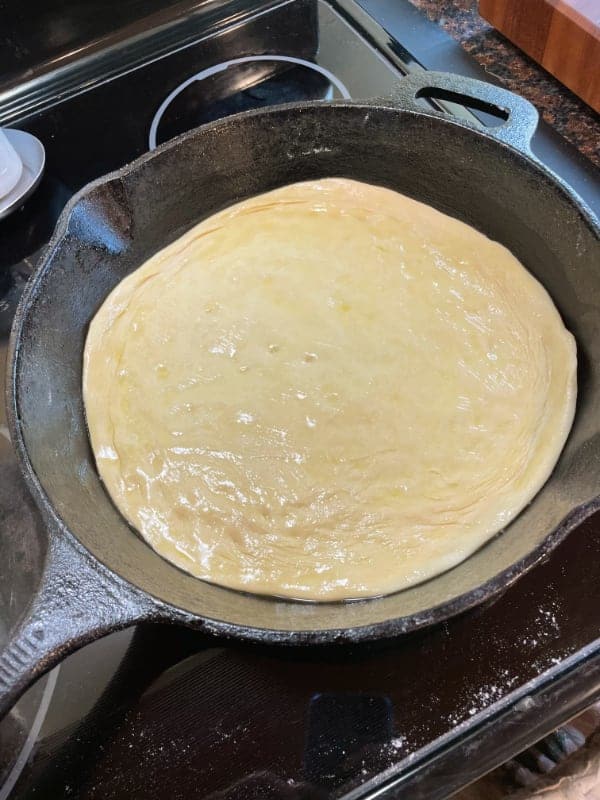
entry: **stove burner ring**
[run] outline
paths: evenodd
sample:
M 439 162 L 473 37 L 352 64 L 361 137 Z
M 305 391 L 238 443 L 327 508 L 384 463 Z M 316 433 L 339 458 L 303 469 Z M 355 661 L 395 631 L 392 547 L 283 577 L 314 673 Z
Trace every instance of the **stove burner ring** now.
M 48 673 L 41 700 L 25 741 L 13 764 L 12 768 L 8 774 L 5 781 L 0 787 L 0 800 L 7 800 L 27 763 L 36 742 L 53 696 L 60 668 L 60 664 Z
M 255 55 L 229 60 L 212 66 L 188 78 L 168 94 L 157 110 L 151 123 L 149 135 L 149 151 L 157 148 L 157 133 L 160 122 L 167 108 L 176 97 L 194 82 L 203 80 L 213 75 L 224 71 L 232 66 L 255 62 L 282 62 L 307 67 L 327 78 L 330 82 L 339 92 L 343 99 L 350 99 L 351 95 L 345 85 L 329 70 L 313 62 L 298 57 L 279 55 Z

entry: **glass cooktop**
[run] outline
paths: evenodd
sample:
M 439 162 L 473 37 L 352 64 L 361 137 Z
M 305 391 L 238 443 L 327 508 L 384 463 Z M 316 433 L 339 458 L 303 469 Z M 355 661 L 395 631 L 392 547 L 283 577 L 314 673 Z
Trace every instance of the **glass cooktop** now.
M 67 797 L 104 800 L 168 798 L 338 798 L 379 797 L 442 798 L 541 737 L 600 694 L 600 516 L 578 528 L 546 561 L 491 603 L 441 625 L 393 642 L 342 649 L 298 650 L 244 646 L 215 641 L 177 627 L 144 625 L 112 635 L 80 650 L 36 684 L 0 724 L 0 800 Z M 39 80 L 15 82 L 0 92 L 0 122 L 33 132 L 46 146 L 47 169 L 40 187 L 22 209 L 0 223 L 0 327 L 2 362 L 15 306 L 69 197 L 84 184 L 192 127 L 240 110 L 302 99 L 359 98 L 387 95 L 405 72 L 422 67 L 479 74 L 463 52 L 405 2 L 291 0 L 281 3 L 220 3 L 174 3 L 172 19 L 163 8 L 160 25 L 135 27 L 135 7 L 123 3 L 123 31 L 103 48 L 91 46 L 89 18 L 76 14 L 70 34 L 86 56 L 54 70 L 60 51 L 45 53 L 47 70 Z M 28 601 L 37 561 L 42 557 L 41 523 L 20 479 L 4 419 L 0 417 L 0 647 Z M 586 161 L 543 126 L 535 141 L 536 152 L 600 210 L 600 180 Z M 468 110 L 452 107 L 449 111 L 468 117 Z M 13 59 L 11 68 L 17 76 L 20 61 Z

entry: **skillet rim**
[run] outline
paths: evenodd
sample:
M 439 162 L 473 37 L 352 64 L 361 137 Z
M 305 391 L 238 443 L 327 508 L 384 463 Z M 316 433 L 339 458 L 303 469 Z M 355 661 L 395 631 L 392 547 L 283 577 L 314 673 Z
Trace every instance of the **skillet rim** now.
M 550 554 L 571 531 L 600 508 L 600 492 L 591 499 L 572 508 L 556 527 L 550 530 L 533 550 L 482 584 L 435 606 L 406 615 L 355 627 L 288 629 L 264 628 L 205 617 L 156 596 L 138 586 L 92 552 L 62 520 L 42 485 L 29 458 L 19 412 L 18 394 L 21 349 L 25 325 L 32 301 L 36 298 L 39 284 L 51 266 L 54 253 L 69 231 L 69 225 L 75 208 L 98 188 L 122 179 L 162 153 L 176 148 L 183 142 L 198 136 L 202 130 L 230 127 L 242 118 L 266 116 L 284 111 L 302 112 L 309 109 L 341 107 L 356 109 L 365 112 L 377 110 L 426 119 L 434 118 L 487 140 L 499 148 L 504 148 L 530 168 L 540 173 L 559 190 L 600 243 L 600 224 L 591 210 L 566 182 L 528 152 L 526 143 L 521 147 L 494 137 L 493 131 L 431 110 L 419 111 L 394 104 L 393 100 L 376 99 L 371 101 L 315 101 L 281 104 L 243 112 L 223 118 L 186 132 L 142 155 L 118 169 L 92 181 L 75 193 L 62 211 L 46 249 L 20 300 L 11 329 L 7 355 L 6 407 L 11 439 L 22 475 L 44 519 L 48 542 L 54 536 L 65 536 L 84 559 L 109 581 L 121 583 L 132 596 L 139 594 L 151 601 L 156 610 L 156 618 L 198 627 L 225 637 L 264 643 L 291 644 L 320 644 L 367 641 L 390 638 L 426 627 L 462 613 L 498 595 Z M 377 602 L 377 597 L 358 602 Z

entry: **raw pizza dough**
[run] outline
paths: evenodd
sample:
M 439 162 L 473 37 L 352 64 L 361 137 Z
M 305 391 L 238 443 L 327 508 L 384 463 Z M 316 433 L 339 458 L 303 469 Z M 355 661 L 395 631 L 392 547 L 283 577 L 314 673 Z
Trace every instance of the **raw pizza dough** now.
M 390 190 L 341 178 L 291 185 L 232 206 L 202 222 L 123 280 L 110 294 L 91 323 L 85 349 L 83 391 L 91 441 L 101 477 L 119 510 L 161 556 L 201 579 L 250 592 L 321 601 L 382 595 L 420 582 L 459 563 L 502 528 L 530 501 L 551 473 L 571 426 L 576 396 L 576 347 L 547 293 L 508 250 L 463 223 Z

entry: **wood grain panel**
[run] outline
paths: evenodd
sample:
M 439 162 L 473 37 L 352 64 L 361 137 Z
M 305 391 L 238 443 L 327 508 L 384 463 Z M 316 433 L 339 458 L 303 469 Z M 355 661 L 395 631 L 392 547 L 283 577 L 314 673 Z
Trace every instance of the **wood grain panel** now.
M 596 110 L 600 112 L 600 0 L 480 0 L 480 14 L 503 34 L 555 76 Z

